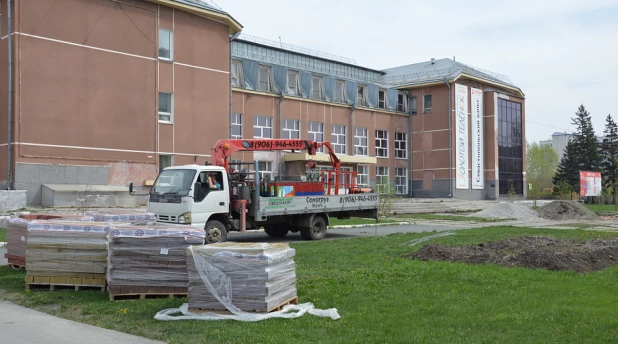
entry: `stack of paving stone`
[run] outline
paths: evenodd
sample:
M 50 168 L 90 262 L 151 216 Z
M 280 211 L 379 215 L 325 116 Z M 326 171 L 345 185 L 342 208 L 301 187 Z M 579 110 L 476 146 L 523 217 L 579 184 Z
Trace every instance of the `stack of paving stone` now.
M 88 215 L 93 216 L 95 221 L 102 222 L 119 222 L 130 223 L 141 222 L 156 221 L 156 217 L 154 213 L 141 212 L 137 212 L 128 210 L 111 210 L 107 211 L 103 211 L 89 212 Z
M 74 286 L 94 286 L 101 287 L 104 291 L 107 259 L 107 234 L 110 228 L 107 223 L 93 222 L 68 222 L 32 221 L 28 225 L 26 280 L 27 286 L 34 285 L 48 285 L 52 287 L 65 285 Z
M 240 243 L 227 242 L 216 244 L 187 248 L 189 279 L 189 308 L 196 310 L 224 310 L 228 307 L 217 300 L 206 285 L 210 285 L 220 298 L 243 311 L 268 312 L 286 303 L 295 303 L 297 299 L 295 264 L 294 260 L 295 250 L 283 243 L 270 244 L 266 243 Z
M 186 248 L 192 245 L 204 245 L 205 232 L 201 229 L 190 227 L 174 227 L 162 225 L 133 225 L 111 223 L 109 239 L 109 257 L 107 279 L 111 299 L 115 299 L 114 296 L 137 294 L 187 294 L 188 278 L 186 256 Z
M 28 236 L 27 225 L 34 220 L 59 221 L 93 221 L 93 216 L 85 216 L 62 214 L 22 214 L 17 217 L 12 218 L 8 220 L 6 233 L 7 241 L 5 258 L 7 258 L 9 264 L 13 265 L 15 267 L 25 267 L 26 263 L 26 248 Z

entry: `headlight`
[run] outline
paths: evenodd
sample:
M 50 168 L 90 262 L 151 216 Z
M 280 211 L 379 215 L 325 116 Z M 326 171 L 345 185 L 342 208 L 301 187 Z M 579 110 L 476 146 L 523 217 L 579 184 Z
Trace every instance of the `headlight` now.
M 189 224 L 192 222 L 191 213 L 192 212 L 186 212 L 184 213 L 178 217 L 178 222 L 181 223 Z

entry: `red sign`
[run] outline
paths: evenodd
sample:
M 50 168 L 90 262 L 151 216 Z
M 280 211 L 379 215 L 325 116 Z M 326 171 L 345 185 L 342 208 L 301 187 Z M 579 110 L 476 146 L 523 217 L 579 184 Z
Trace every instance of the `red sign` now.
M 580 196 L 583 197 L 596 196 L 600 196 L 601 192 L 601 172 L 580 171 Z

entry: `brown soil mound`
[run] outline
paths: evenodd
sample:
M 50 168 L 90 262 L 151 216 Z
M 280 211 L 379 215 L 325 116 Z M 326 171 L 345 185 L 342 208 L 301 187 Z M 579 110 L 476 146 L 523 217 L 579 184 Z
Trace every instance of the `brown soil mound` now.
M 570 239 L 562 240 L 549 237 L 520 237 L 513 239 L 509 239 L 476 245 L 453 247 L 446 247 L 436 244 L 430 244 L 411 254 L 403 255 L 404 258 L 419 259 L 427 261 L 439 260 L 477 264 L 490 263 L 505 266 L 515 266 L 533 268 L 539 268 L 558 271 L 563 270 L 571 270 L 582 273 L 601 270 L 609 266 L 618 265 L 618 238 L 606 239 L 599 239 L 582 242 Z
M 539 215 L 544 218 L 554 220 L 598 220 L 599 218 L 595 213 L 591 211 L 582 204 L 578 202 L 561 200 L 558 200 L 545 205 L 538 210 Z

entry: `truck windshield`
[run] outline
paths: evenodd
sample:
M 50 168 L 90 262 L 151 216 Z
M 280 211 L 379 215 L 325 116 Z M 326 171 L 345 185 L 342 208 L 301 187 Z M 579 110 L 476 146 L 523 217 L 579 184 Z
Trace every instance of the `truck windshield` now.
M 171 194 L 183 196 L 188 195 L 196 173 L 196 170 L 184 170 L 174 169 L 172 170 L 164 170 L 158 177 L 150 192 L 152 194 Z

